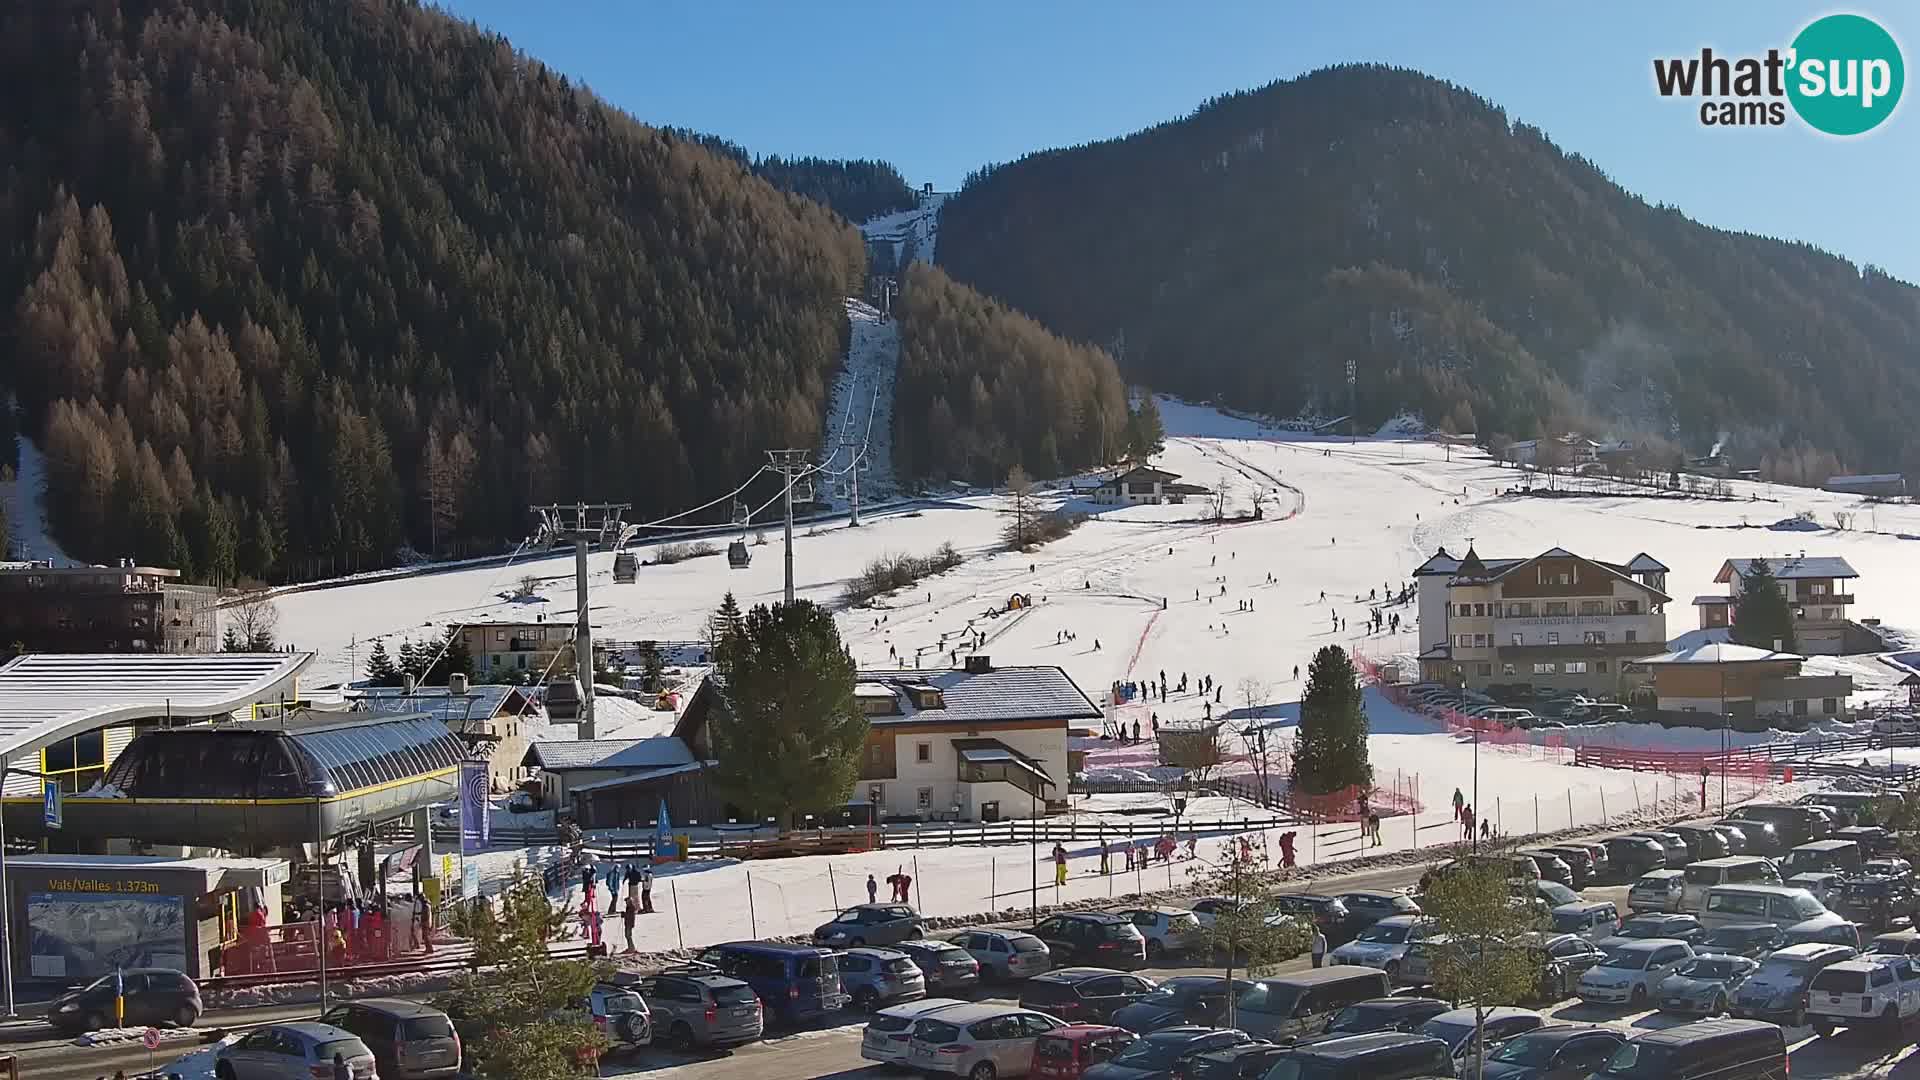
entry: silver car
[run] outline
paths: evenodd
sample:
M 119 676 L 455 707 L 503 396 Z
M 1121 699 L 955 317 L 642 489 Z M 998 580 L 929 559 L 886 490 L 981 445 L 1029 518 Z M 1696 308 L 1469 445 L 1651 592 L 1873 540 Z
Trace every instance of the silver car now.
M 1657 986 L 1667 974 L 1694 955 L 1691 947 L 1680 940 L 1653 938 L 1629 940 L 1610 950 L 1605 960 L 1585 972 L 1579 979 L 1576 992 L 1582 1001 L 1591 1004 L 1626 1004 L 1642 1008 L 1652 1001 Z
M 1654 1004 L 1663 1013 L 1697 1016 L 1715 1016 L 1729 1011 L 1735 989 L 1759 968 L 1760 963 L 1746 957 L 1727 954 L 1708 954 L 1697 956 L 1676 968 L 1658 984 Z
M 965 1004 L 914 1020 L 910 1037 L 908 1067 L 917 1071 L 967 1077 L 971 1080 L 992 1080 L 997 1077 L 1025 1077 L 1032 1069 L 1036 1041 L 1045 1034 L 1067 1026 L 1064 1021 L 1042 1013 L 1010 1006 L 987 1004 Z
M 969 930 L 951 935 L 947 940 L 961 947 L 979 964 L 982 978 L 1006 981 L 1024 979 L 1050 971 L 1053 966 L 1050 948 L 1039 938 L 1026 932 L 1001 930 Z
M 1148 961 L 1156 961 L 1165 953 L 1184 954 L 1197 943 L 1202 931 L 1201 923 L 1195 913 L 1188 909 L 1173 907 L 1139 907 L 1118 910 L 1114 913 L 1130 919 L 1145 939 Z
M 215 1055 L 215 1076 L 221 1080 L 313 1080 L 318 1076 L 330 1076 L 336 1055 L 348 1065 L 353 1080 L 377 1080 L 376 1056 L 359 1037 L 341 1028 L 319 1022 L 294 1022 L 268 1025 L 253 1030 L 234 1043 L 219 1048 Z
M 757 1041 L 763 1036 L 765 1019 L 762 1003 L 749 985 L 704 965 L 688 964 L 642 978 L 636 985 L 650 1012 L 654 1039 L 688 1052 L 701 1048 L 726 1049 Z
M 911 1029 L 916 1019 L 967 1003 L 953 998 L 926 998 L 921 1000 L 893 1006 L 881 1010 L 865 1025 L 860 1055 L 867 1060 L 895 1066 L 906 1066 L 910 1055 Z
M 1432 930 L 1432 920 L 1415 915 L 1398 915 L 1383 919 L 1361 931 L 1354 939 L 1335 948 L 1329 957 L 1333 964 L 1348 964 L 1383 969 L 1391 980 L 1399 982 L 1404 960 L 1411 946 Z

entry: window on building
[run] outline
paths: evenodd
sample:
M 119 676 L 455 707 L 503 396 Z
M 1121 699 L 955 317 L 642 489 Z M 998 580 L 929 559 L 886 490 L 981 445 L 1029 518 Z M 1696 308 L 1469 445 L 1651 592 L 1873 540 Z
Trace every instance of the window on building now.
M 1510 644 L 1515 647 L 1523 646 L 1524 642 L 1524 635 L 1519 632 L 1513 632 L 1510 636 L 1511 639 Z
M 869 746 L 869 763 L 874 766 L 879 766 L 884 764 L 884 744 L 875 743 Z
M 1570 604 L 1565 601 L 1552 601 L 1544 604 L 1544 614 L 1550 617 L 1557 616 L 1568 616 L 1570 612 Z
M 931 752 L 931 748 L 930 743 L 923 742 L 916 744 L 916 761 L 923 763 L 930 762 Z
M 1535 662 L 1532 666 L 1532 673 L 1536 675 L 1555 674 L 1557 665 L 1554 662 L 1549 661 L 1545 662 Z
M 1600 616 L 1605 614 L 1605 602 L 1600 600 L 1582 600 L 1579 605 L 1579 613 L 1583 616 Z
M 1560 635 L 1556 632 L 1547 632 L 1547 644 L 1551 646 L 1556 646 L 1560 644 Z
M 1474 637 L 1474 646 L 1477 648 L 1486 648 L 1491 646 L 1491 635 L 1485 634 L 1476 634 Z
M 1471 609 L 1471 605 L 1466 603 L 1457 604 L 1457 611 L 1456 613 L 1458 617 L 1470 617 Z
M 1583 643 L 1593 645 L 1604 644 L 1606 641 L 1606 633 L 1603 631 L 1585 631 L 1583 634 Z
M 1488 663 L 1483 663 L 1478 665 L 1478 674 L 1482 677 L 1491 677 L 1492 673 L 1492 664 Z
M 495 641 L 498 643 L 504 643 L 507 639 L 507 632 L 503 629 L 496 629 L 495 634 Z
M 1822 712 L 1827 715 L 1833 715 L 1838 713 L 1838 700 L 1835 698 L 1824 698 L 1822 701 Z
M 1793 702 L 1793 707 L 1792 711 L 1794 716 L 1806 716 L 1809 712 L 1808 701 L 1805 699 L 1795 699 Z
M 1614 604 L 1614 615 L 1635 615 L 1640 613 L 1640 601 L 1636 599 L 1615 599 Z
M 1637 642 L 1637 631 L 1632 629 L 1624 630 L 1624 641 L 1628 643 L 1633 643 Z
M 1586 674 L 1588 669 L 1588 664 L 1584 661 L 1569 661 L 1564 664 L 1564 673 L 1569 674 Z
M 927 810 L 931 808 L 933 799 L 933 789 L 930 787 L 920 787 L 917 793 L 917 807 L 922 810 Z
M 1595 673 L 1604 674 L 1608 673 L 1608 666 L 1609 662 L 1605 660 L 1599 660 L 1594 662 L 1593 666 Z
M 1520 618 L 1529 618 L 1534 616 L 1534 605 L 1530 602 L 1515 602 L 1508 605 L 1507 617 Z
M 104 756 L 104 730 L 98 729 L 50 744 L 41 751 L 41 770 L 46 778 L 58 782 L 63 793 L 72 793 L 90 789 L 103 778 L 106 764 Z
M 1477 603 L 1473 605 L 1473 613 L 1474 617 L 1485 617 L 1486 613 L 1486 605 L 1482 603 Z
M 1512 677 L 1517 674 L 1516 665 L 1509 663 L 1502 665 L 1502 673 L 1504 677 Z
M 1457 648 L 1471 648 L 1472 635 L 1466 634 L 1460 634 L 1455 636 L 1454 643 Z
M 1821 597 L 1827 594 L 1828 590 L 1828 586 L 1823 583 L 1814 583 L 1810 585 L 1810 592 L 1813 597 Z

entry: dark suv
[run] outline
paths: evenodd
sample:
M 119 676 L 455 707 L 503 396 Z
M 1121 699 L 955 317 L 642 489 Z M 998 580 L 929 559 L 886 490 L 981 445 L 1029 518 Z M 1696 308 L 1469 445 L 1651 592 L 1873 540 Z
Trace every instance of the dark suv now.
M 1077 967 L 1060 969 L 1035 976 L 1022 984 L 1019 1002 L 1021 1008 L 1044 1013 L 1072 1023 L 1109 1023 L 1118 1011 L 1158 991 L 1156 983 L 1140 976 L 1102 968 Z
M 1032 929 L 1032 933 L 1047 945 L 1055 962 L 1062 964 L 1090 964 L 1130 970 L 1145 966 L 1147 959 L 1145 938 L 1127 917 L 1104 912 L 1087 912 L 1056 915 L 1045 920 Z
M 1283 894 L 1272 897 L 1275 910 L 1283 914 L 1310 918 L 1329 940 L 1329 946 L 1337 946 L 1351 940 L 1363 927 L 1353 925 L 1351 913 L 1345 902 L 1336 897 L 1317 894 Z
M 702 1048 L 724 1049 L 760 1040 L 764 1030 L 764 1017 L 760 1000 L 748 984 L 697 964 L 669 969 L 637 981 L 636 988 L 650 1010 L 655 1042 L 664 1042 L 686 1051 Z
M 1607 840 L 1608 863 L 1614 877 L 1619 880 L 1632 881 L 1648 871 L 1667 868 L 1666 851 L 1658 841 L 1644 836 L 1617 836 Z
M 324 1014 L 321 1021 L 357 1034 L 374 1054 L 379 1077 L 397 1080 L 434 1080 L 459 1074 L 463 1049 L 451 1021 L 445 1013 L 420 1002 L 392 999 L 366 999 L 335 1007 Z
M 181 972 L 156 968 L 132 968 L 120 972 L 120 990 L 125 1002 L 124 1023 L 128 1026 L 157 1026 L 168 1022 L 190 1027 L 204 1010 L 197 984 Z M 55 1027 L 68 1032 L 85 1032 L 115 1026 L 115 975 L 107 975 L 84 987 L 63 994 L 52 1002 L 46 1019 Z

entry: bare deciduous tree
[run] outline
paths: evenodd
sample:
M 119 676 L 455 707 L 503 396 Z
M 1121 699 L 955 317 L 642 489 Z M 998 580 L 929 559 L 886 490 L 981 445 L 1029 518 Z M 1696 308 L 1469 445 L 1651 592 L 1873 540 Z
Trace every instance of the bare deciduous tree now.
M 252 590 L 224 610 L 228 625 L 223 638 L 224 651 L 265 652 L 274 651 L 279 614 L 276 603 L 265 590 Z

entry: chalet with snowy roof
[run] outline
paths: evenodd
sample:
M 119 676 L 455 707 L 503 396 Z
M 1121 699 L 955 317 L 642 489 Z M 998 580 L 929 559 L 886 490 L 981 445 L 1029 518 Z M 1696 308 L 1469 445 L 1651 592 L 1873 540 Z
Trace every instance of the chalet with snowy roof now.
M 1617 564 L 1582 557 L 1558 547 L 1529 558 L 1483 558 L 1472 547 L 1457 559 L 1443 547 L 1416 569 L 1422 678 L 1475 688 L 1545 688 L 1624 698 L 1630 687 L 1623 683 L 1622 661 L 1666 641 L 1665 605 L 1671 598 L 1663 591 L 1668 568 L 1645 552 Z
M 1842 475 L 1829 477 L 1822 486 L 1824 490 L 1837 493 L 1858 495 L 1874 498 L 1896 499 L 1907 495 L 1907 483 L 1903 473 L 1888 474 Z
M 1209 489 L 1195 485 L 1180 483 L 1178 474 L 1144 465 L 1136 465 L 1104 481 L 1093 491 L 1092 502 L 1109 505 L 1125 505 L 1183 503 L 1187 497 L 1211 494 Z
M 1760 729 L 1772 722 L 1797 722 L 1820 716 L 1844 716 L 1853 685 L 1849 675 L 1802 674 L 1803 655 L 1719 641 L 1711 641 L 1634 659 L 1633 664 L 1649 671 L 1658 709 L 1664 714 L 1703 714 L 1701 726 L 1718 727 L 1726 717 L 1734 728 Z
M 714 763 L 697 755 L 684 739 L 674 735 L 638 739 L 538 741 L 528 746 L 521 765 L 537 772 L 544 806 L 570 812 L 583 828 L 645 827 L 657 820 L 662 799 L 666 801 L 671 820 L 677 825 L 720 820 L 723 811 L 704 771 Z
M 1877 636 L 1863 628 L 1850 635 L 1849 608 L 1856 600 L 1847 583 L 1860 576 L 1843 557 L 1811 557 L 1803 555 L 1773 559 L 1739 558 L 1725 560 L 1713 581 L 1726 587 L 1726 593 L 1694 596 L 1701 630 L 1732 626 L 1740 598 L 1757 563 L 1764 561 L 1792 609 L 1798 649 L 1812 655 L 1836 655 L 1856 650 L 1849 648 L 1849 637 L 1863 641 L 1858 651 L 1877 650 Z

